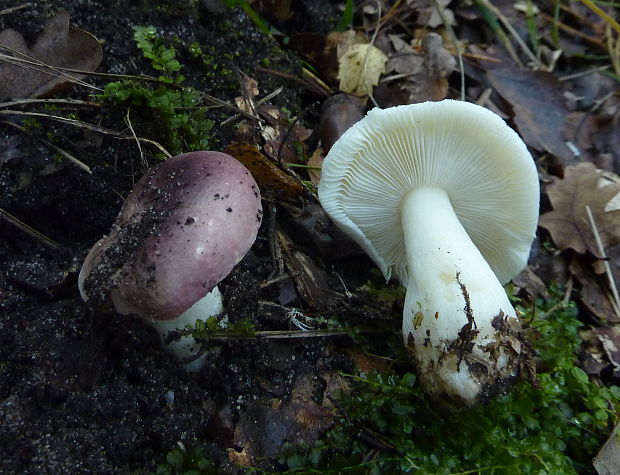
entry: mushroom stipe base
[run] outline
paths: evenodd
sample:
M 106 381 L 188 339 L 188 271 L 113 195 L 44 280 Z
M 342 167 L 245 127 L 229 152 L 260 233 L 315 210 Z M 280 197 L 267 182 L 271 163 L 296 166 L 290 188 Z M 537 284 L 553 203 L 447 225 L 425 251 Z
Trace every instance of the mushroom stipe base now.
M 509 391 L 517 381 L 526 380 L 538 388 L 539 383 L 536 377 L 533 346 L 529 343 L 531 330 L 518 318 L 507 316 L 501 311 L 493 320 L 492 324 L 495 329 L 494 341 L 479 349 L 487 354 L 486 358 L 477 357 L 474 352 L 475 344 L 472 340 L 476 337 L 475 320 L 471 320 L 462 327 L 458 337 L 451 341 L 441 341 L 442 348 L 434 348 L 440 355 L 437 361 L 429 360 L 416 350 L 415 337 L 409 332 L 405 346 L 417 369 L 416 373 L 427 395 L 444 407 L 450 410 L 456 410 L 471 406 L 473 402 L 463 398 L 437 377 L 442 373 L 463 373 L 464 377 L 474 380 L 480 389 L 475 403 L 484 402 Z M 501 357 L 504 366 L 497 364 Z

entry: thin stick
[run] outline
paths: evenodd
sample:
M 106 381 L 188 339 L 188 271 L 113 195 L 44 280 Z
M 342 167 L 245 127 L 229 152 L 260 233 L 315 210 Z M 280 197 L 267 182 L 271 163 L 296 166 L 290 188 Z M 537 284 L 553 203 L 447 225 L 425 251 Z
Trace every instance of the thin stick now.
M 30 7 L 32 5 L 29 3 L 25 3 L 16 6 L 1 10 L 0 11 L 0 16 L 3 15 L 15 12 L 16 11 Z
M 113 136 L 119 139 L 126 140 L 135 140 L 134 136 L 126 136 L 116 131 L 81 121 L 60 116 L 55 116 L 47 114 L 34 112 L 28 112 L 13 110 L 0 110 L 0 115 L 17 115 L 38 117 L 72 125 L 76 127 L 94 131 L 104 134 Z M 162 145 L 155 141 L 146 138 L 138 137 L 141 142 L 151 144 L 157 148 L 169 158 L 172 156 Z
M 43 138 L 39 137 L 38 141 L 46 147 L 63 156 L 72 163 L 80 168 L 89 174 L 92 174 L 91 168 L 71 154 L 52 143 L 47 140 Z M 31 137 L 33 136 L 32 132 L 25 128 L 17 124 L 10 121 L 0 121 L 0 123 L 10 126 L 14 128 L 20 132 Z
M 348 335 L 348 332 L 344 330 L 328 329 L 318 330 L 299 331 L 295 330 L 289 331 L 259 331 L 252 334 L 240 333 L 225 330 L 221 331 L 216 331 L 208 335 L 206 339 L 213 340 L 248 339 L 290 339 L 301 338 L 326 337 Z
M 494 14 L 508 31 L 511 35 L 515 41 L 520 47 L 529 59 L 533 62 L 536 67 L 540 69 L 544 66 L 540 61 L 528 47 L 522 39 L 518 33 L 512 26 L 508 20 L 501 12 L 498 8 L 491 4 L 490 0 L 480 0 L 480 2 Z
M 93 102 L 73 99 L 21 99 L 17 100 L 7 102 L 0 103 L 0 108 L 12 107 L 13 106 L 36 104 L 64 104 L 76 106 L 101 107 L 101 104 Z
M 141 160 L 146 169 L 147 167 L 148 169 L 148 164 L 145 158 L 144 153 L 137 135 L 134 130 L 130 119 L 130 108 L 128 108 L 127 111 L 125 118 L 125 121 L 135 140 L 141 157 Z
M 0 216 L 6 221 L 15 226 L 27 234 L 36 239 L 41 240 L 45 244 L 54 249 L 62 248 L 60 244 L 33 228 L 17 218 L 8 212 L 1 208 L 0 209 Z
M 462 52 L 457 37 L 451 24 L 447 20 L 443 6 L 439 2 L 438 0 L 432 0 L 434 7 L 439 14 L 442 21 L 448 32 L 456 52 L 459 67 L 460 77 L 460 91 L 461 101 L 466 101 L 465 82 L 465 76 Z
M 620 318 L 620 298 L 608 260 L 605 250 L 592 213 L 590 208 L 587 204 L 585 207 L 590 226 L 593 232 L 596 244 L 597 244 L 599 254 L 603 260 L 603 263 L 610 287 L 613 298 L 612 302 L 616 315 Z
M 89 88 L 103 92 L 103 89 L 97 87 L 69 74 L 54 66 L 45 63 L 6 46 L 7 45 L 0 44 L 0 49 L 2 48 L 10 51 L 14 54 L 19 56 L 12 56 L 0 53 L 0 61 L 4 60 L 6 62 L 26 69 L 30 69 L 47 74 L 53 77 L 61 77 L 70 82 L 76 83 L 88 88 Z M 20 58 L 20 56 L 23 56 L 29 59 Z
M 600 17 L 620 35 L 620 24 L 612 17 L 590 0 L 579 0 L 596 14 Z
M 367 69 L 370 52 L 370 46 L 366 52 L 364 60 L 363 69 L 364 84 L 369 92 L 369 97 L 375 107 L 379 107 L 379 106 L 374 97 L 373 93 L 372 88 L 368 82 Z M 382 25 L 381 19 L 382 15 L 381 10 L 382 3 L 377 0 L 377 24 L 372 37 L 370 41 L 370 45 L 373 46 L 379 31 Z

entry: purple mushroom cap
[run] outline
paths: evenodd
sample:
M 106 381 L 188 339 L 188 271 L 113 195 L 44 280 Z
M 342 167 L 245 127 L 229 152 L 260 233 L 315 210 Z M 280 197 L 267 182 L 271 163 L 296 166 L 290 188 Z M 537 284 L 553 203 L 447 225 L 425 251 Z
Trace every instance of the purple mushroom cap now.
M 262 217 L 262 209 L 259 189 L 249 171 L 235 158 L 221 152 L 201 151 L 182 154 L 171 158 L 152 169 L 140 179 L 127 198 L 109 236 L 102 239 L 92 248 L 80 271 L 79 286 L 83 298 L 97 304 L 114 306 L 120 313 L 133 313 L 152 321 L 172 320 L 184 312 L 213 289 L 245 255 L 255 241 Z

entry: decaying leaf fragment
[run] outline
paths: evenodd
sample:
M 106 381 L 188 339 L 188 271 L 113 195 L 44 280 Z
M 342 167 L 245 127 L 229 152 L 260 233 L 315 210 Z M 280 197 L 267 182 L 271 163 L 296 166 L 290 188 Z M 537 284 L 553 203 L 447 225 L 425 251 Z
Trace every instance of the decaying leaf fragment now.
M 426 26 L 431 28 L 435 28 L 443 24 L 445 19 L 448 24 L 452 25 L 455 23 L 454 18 L 454 13 L 450 10 L 446 8 L 451 2 L 451 0 L 438 0 L 435 2 L 432 0 L 407 0 L 407 5 L 415 9 L 419 14 L 416 24 L 422 26 Z M 442 11 L 438 11 L 438 6 Z
M 612 475 L 616 474 L 620 465 L 620 423 L 616 425 L 614 430 L 596 457 L 593 462 L 594 467 L 599 475 Z
M 371 94 L 373 87 L 378 84 L 379 78 L 385 69 L 385 65 L 388 59 L 386 55 L 380 50 L 371 44 L 355 44 L 348 47 L 339 59 L 339 69 L 337 78 L 340 82 L 339 89 L 344 92 L 358 96 L 366 96 Z
M 383 107 L 428 101 L 438 101 L 447 97 L 449 85 L 447 78 L 455 68 L 457 60 L 444 48 L 441 36 L 435 33 L 428 33 L 422 41 L 422 52 L 417 51 L 408 44 L 394 36 L 390 38 L 395 51 L 390 57 L 386 67 L 386 73 L 394 72 L 405 77 L 394 81 L 383 82 L 375 89 L 375 97 Z
M 545 151 L 563 159 L 567 164 L 575 157 L 573 153 L 567 146 L 565 135 L 565 124 L 568 113 L 564 97 L 564 85 L 551 73 L 544 71 L 532 71 L 524 68 L 506 67 L 488 71 L 487 77 L 491 85 L 506 101 L 510 103 L 514 111 L 514 121 L 521 136 L 529 146 L 541 151 Z
M 553 206 L 553 211 L 543 214 L 540 219 L 540 225 L 549 231 L 554 242 L 560 250 L 571 249 L 582 254 L 588 251 L 596 257 L 600 254 L 595 243 L 593 231 L 586 213 L 586 206 L 590 207 L 599 234 L 604 248 L 608 249 L 620 243 L 620 206 L 614 207 L 613 202 L 620 193 L 620 184 L 601 180 L 603 172 L 599 170 L 591 163 L 582 163 L 566 168 L 564 180 L 556 179 L 552 184 L 547 186 L 547 192 Z
M 326 310 L 330 305 L 332 297 L 328 290 L 327 273 L 318 267 L 311 257 L 295 248 L 293 243 L 284 232 L 278 231 L 278 240 L 282 250 L 285 263 L 287 267 L 290 271 L 301 299 L 311 308 L 317 310 Z
M 90 72 L 95 71 L 102 59 L 102 47 L 98 40 L 86 31 L 69 27 L 69 14 L 65 11 L 61 11 L 49 21 L 33 46 L 29 49 L 22 35 L 13 29 L 6 29 L 0 33 L 0 52 L 15 59 L 0 60 L 0 101 L 20 98 L 49 96 L 66 88 L 72 83 L 85 77 L 87 73 L 63 72 L 54 68 L 64 68 Z M 26 64 L 24 60 L 36 64 Z
M 278 167 L 266 157 L 253 145 L 241 143 L 232 143 L 225 148 L 224 152 L 230 154 L 242 163 L 248 168 L 260 187 L 262 193 L 275 199 L 282 199 L 288 201 L 295 201 L 303 192 L 303 186 L 296 180 Z

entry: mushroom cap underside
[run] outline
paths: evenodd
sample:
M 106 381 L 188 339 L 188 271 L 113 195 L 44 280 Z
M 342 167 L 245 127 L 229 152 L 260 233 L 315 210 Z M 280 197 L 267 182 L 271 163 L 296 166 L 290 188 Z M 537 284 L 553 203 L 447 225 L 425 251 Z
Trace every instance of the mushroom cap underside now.
M 408 278 L 400 209 L 401 200 L 416 186 L 442 187 L 446 191 L 460 222 L 502 283 L 507 282 L 525 266 L 537 224 L 539 201 L 539 184 L 535 164 L 523 141 L 500 117 L 481 106 L 460 101 L 444 100 L 372 110 L 360 121 L 347 130 L 334 145 L 325 159 L 318 191 L 321 203 L 331 218 L 365 250 L 381 269 L 387 279 L 393 274 L 403 282 Z

